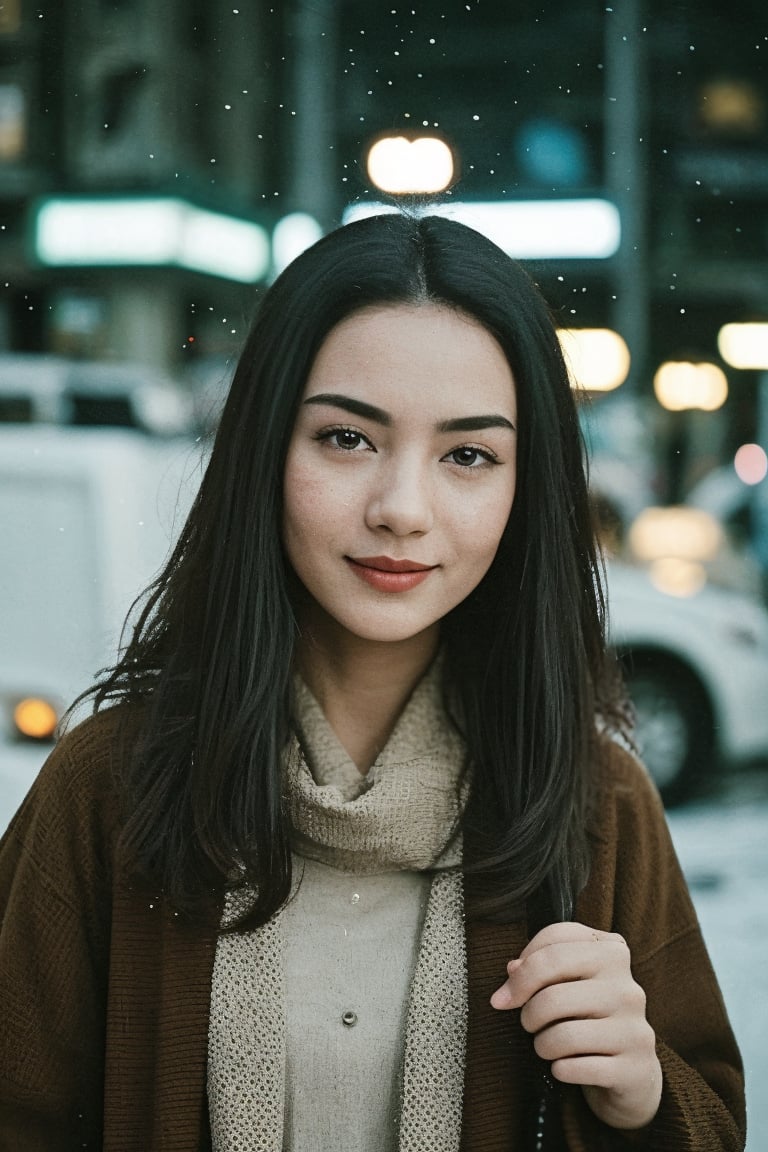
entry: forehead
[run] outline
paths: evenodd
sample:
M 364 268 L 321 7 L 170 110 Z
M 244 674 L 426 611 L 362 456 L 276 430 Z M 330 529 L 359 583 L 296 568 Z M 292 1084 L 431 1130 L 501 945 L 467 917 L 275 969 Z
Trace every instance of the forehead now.
M 441 412 L 447 404 L 473 410 L 490 405 L 512 419 L 515 409 L 515 389 L 513 376 L 504 352 L 494 336 L 473 317 L 442 303 L 380 305 L 362 310 L 344 319 L 328 334 L 311 368 L 304 397 L 331 389 L 384 406 L 438 405 Z

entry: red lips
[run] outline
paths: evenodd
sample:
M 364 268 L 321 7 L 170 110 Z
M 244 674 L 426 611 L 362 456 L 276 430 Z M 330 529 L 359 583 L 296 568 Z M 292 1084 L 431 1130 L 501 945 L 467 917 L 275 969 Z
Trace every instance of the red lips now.
M 395 560 L 385 556 L 365 557 L 348 558 L 353 563 L 381 571 L 396 573 L 426 571 L 435 566 L 421 564 L 407 559 Z
M 359 578 L 378 591 L 390 593 L 405 592 L 422 583 L 437 566 L 424 565 L 407 559 L 398 561 L 388 557 L 366 557 L 356 558 L 346 557 L 347 562 L 352 570 Z

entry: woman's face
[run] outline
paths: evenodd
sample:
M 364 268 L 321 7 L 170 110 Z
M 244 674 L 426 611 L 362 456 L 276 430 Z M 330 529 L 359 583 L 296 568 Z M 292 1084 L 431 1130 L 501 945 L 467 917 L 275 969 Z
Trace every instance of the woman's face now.
M 319 610 L 338 631 L 371 641 L 404 641 L 440 627 L 438 622 L 477 587 L 494 559 L 514 499 L 516 468 L 516 392 L 512 373 L 498 342 L 475 320 L 442 304 L 376 306 L 351 315 L 332 330 L 321 347 L 309 375 L 288 450 L 284 483 L 284 546 L 293 569 L 309 594 L 312 613 Z

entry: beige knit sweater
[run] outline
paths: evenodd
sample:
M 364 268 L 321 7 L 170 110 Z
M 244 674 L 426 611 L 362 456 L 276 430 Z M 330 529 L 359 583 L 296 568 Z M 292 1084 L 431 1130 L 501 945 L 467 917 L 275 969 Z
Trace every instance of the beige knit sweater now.
M 463 799 L 463 744 L 443 712 L 438 673 L 434 668 L 417 688 L 367 777 L 359 773 L 303 681 L 295 683 L 297 743 L 286 761 L 287 793 L 298 852 L 294 858 L 294 887 L 290 901 L 264 930 L 220 938 L 214 971 L 208 1081 L 214 1152 L 280 1147 L 285 1152 L 392 1152 L 408 1143 L 407 1132 L 400 1143 L 402 1074 L 411 992 L 433 872 L 460 863 L 460 848 L 454 837 Z M 457 1082 L 447 1096 L 454 1104 L 441 1114 L 440 1149 L 459 1148 L 465 1024 L 458 1016 L 459 1025 L 447 1035 Z M 454 878 L 458 912 L 439 939 L 460 992 L 452 998 L 463 1014 L 467 994 L 459 876 Z M 419 1012 L 430 1001 L 419 987 Z M 419 981 L 431 970 L 422 957 Z M 435 998 L 442 1013 L 443 984 Z

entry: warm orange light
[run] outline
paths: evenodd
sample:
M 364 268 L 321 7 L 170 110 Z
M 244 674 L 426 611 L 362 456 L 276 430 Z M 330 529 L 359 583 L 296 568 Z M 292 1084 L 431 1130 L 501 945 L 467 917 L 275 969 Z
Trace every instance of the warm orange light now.
M 426 136 L 411 138 L 404 136 L 387 136 L 381 138 L 372 145 L 367 155 L 367 169 L 369 178 L 373 184 L 384 191 L 394 194 L 432 194 L 445 190 L 454 179 L 454 159 L 452 151 L 448 144 L 440 138 Z
M 657 559 L 649 566 L 649 576 L 653 584 L 661 591 L 671 596 L 685 598 L 695 595 L 706 583 L 706 571 L 701 563 L 674 557 Z
M 14 722 L 20 735 L 32 739 L 47 739 L 53 736 L 58 720 L 57 712 L 49 702 L 41 698 L 24 698 L 16 705 L 13 715 Z
M 559 329 L 558 335 L 568 369 L 572 386 L 581 387 L 590 391 L 610 391 L 620 386 L 626 379 L 630 366 L 630 352 L 625 342 L 618 332 L 603 328 Z
M 21 9 L 20 0 L 6 0 L 6 2 L 0 5 L 0 34 L 6 34 L 10 35 L 18 32 L 21 25 Z
M 729 134 L 754 135 L 763 131 L 765 119 L 765 103 L 762 94 L 756 85 L 746 80 L 722 79 L 703 85 L 699 95 L 699 111 L 702 121 L 711 129 Z
M 665 408 L 674 412 L 689 409 L 700 409 L 706 411 L 715 411 L 723 405 L 728 396 L 728 384 L 724 371 L 717 365 L 707 362 L 668 361 L 660 365 L 654 377 L 654 391 L 659 402 Z
M 724 325 L 719 331 L 717 340 L 719 352 L 726 363 L 738 369 L 768 370 L 768 323 L 760 322 L 751 323 L 732 323 Z
M 648 507 L 639 514 L 631 525 L 628 538 L 630 547 L 637 559 L 647 563 L 670 558 L 698 563 L 714 559 L 724 541 L 722 526 L 710 513 L 702 509 L 678 505 L 667 507 Z

